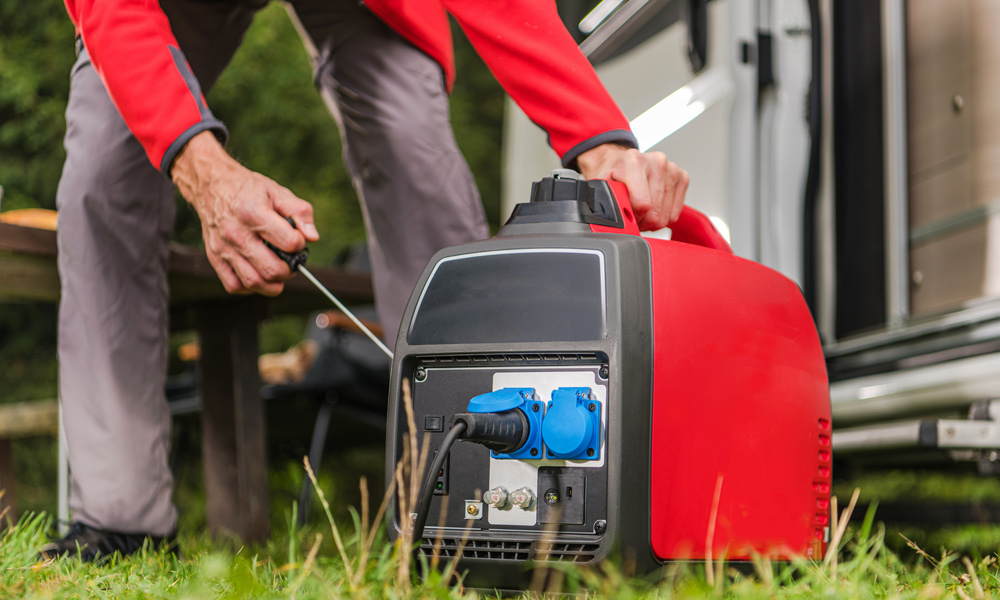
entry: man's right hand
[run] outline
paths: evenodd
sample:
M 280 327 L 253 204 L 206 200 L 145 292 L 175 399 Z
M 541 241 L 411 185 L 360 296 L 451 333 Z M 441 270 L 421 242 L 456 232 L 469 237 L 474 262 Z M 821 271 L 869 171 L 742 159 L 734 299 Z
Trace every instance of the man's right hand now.
M 234 294 L 256 292 L 271 296 L 279 294 L 283 288 L 283 282 L 293 275 L 288 266 L 264 244 L 264 239 L 283 251 L 293 253 L 301 251 L 307 243 L 317 241 L 319 236 L 313 222 L 312 206 L 269 178 L 245 168 L 227 154 L 211 132 L 205 131 L 193 137 L 175 159 L 171 172 L 172 179 L 182 194 L 199 214 L 208 258 L 227 291 Z M 292 217 L 297 229 L 288 224 L 284 217 Z

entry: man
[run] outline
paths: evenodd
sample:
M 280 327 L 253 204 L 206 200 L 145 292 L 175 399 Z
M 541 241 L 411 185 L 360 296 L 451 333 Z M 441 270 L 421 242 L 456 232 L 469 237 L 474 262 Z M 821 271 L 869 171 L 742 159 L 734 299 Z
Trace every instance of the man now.
M 68 153 L 58 193 L 61 300 L 59 331 L 60 389 L 73 480 L 70 501 L 75 526 L 68 537 L 47 549 L 53 555 L 87 546 L 83 557 L 136 549 L 147 536 L 159 541 L 174 532 L 177 515 L 171 500 L 173 482 L 167 464 L 169 417 L 163 391 L 167 344 L 166 254 L 173 221 L 173 184 L 199 212 L 208 258 L 228 292 L 277 295 L 292 272 L 262 241 L 293 253 L 318 238 L 309 204 L 275 182 L 240 165 L 224 151 L 225 126 L 213 117 L 203 96 L 230 60 L 253 16 L 267 0 L 65 0 L 77 29 L 79 58 L 72 72 L 65 144 Z M 454 16 L 506 90 L 549 135 L 554 151 L 589 178 L 615 178 L 627 185 L 640 224 L 656 230 L 679 216 L 688 175 L 659 153 L 639 154 L 628 124 L 561 23 L 552 4 L 532 0 L 292 0 L 294 12 L 317 59 L 317 84 L 334 109 L 345 146 L 344 159 L 361 200 L 369 240 L 378 313 L 392 341 L 413 285 L 430 256 L 440 248 L 487 237 L 488 231 L 473 180 L 452 136 L 446 103 L 454 72 L 447 11 Z

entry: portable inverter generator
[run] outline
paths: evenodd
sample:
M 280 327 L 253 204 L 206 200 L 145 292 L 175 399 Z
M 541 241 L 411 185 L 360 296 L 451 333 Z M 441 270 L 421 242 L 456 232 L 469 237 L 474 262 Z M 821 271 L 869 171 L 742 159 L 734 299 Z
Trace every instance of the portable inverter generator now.
M 409 381 L 417 439 L 430 438 L 420 502 L 390 519 L 390 537 L 412 526 L 421 552 L 460 557 L 460 566 L 471 585 L 515 589 L 525 586 L 527 565 L 539 560 L 595 564 L 614 554 L 647 571 L 667 561 L 710 557 L 740 560 L 759 554 L 778 558 L 822 555 L 828 536 L 831 467 L 830 406 L 825 363 L 815 326 L 798 287 L 784 276 L 757 263 L 737 257 L 704 215 L 686 207 L 669 240 L 641 238 L 623 184 L 583 180 L 573 171 L 558 171 L 533 185 L 531 202 L 519 205 L 494 239 L 445 249 L 433 258 L 417 283 L 404 315 L 392 364 L 387 439 L 387 474 L 392 482 L 408 427 L 403 402 L 403 381 Z

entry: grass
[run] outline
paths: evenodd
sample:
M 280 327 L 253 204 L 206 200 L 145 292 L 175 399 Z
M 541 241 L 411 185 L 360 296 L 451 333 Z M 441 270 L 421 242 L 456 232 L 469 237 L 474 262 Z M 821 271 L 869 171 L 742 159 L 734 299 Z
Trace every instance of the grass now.
M 382 494 L 371 495 L 364 477 L 357 486 L 357 473 L 332 475 L 328 467 L 319 478 L 306 466 L 272 470 L 272 488 L 295 488 L 304 475 L 314 479 L 322 523 L 298 529 L 293 495 L 278 496 L 271 501 L 289 508 L 271 523 L 283 523 L 265 546 L 247 547 L 209 537 L 204 531 L 203 499 L 189 483 L 202 477 L 195 469 L 184 470 L 179 480 L 178 504 L 188 507 L 179 540 L 182 558 L 152 548 L 125 560 L 115 557 L 100 566 L 71 559 L 39 561 L 36 554 L 51 532 L 52 519 L 44 513 L 27 514 L 0 534 L 0 598 L 147 598 L 186 599 L 271 598 L 286 599 L 324 598 L 449 599 L 491 597 L 495 594 L 464 589 L 454 565 L 442 564 L 424 580 L 415 574 L 427 569 L 412 569 L 408 541 L 388 542 L 384 532 L 385 502 L 373 507 Z M 801 598 L 960 599 L 1000 598 L 1000 569 L 996 553 L 998 537 L 984 538 L 980 528 L 964 555 L 926 544 L 925 532 L 888 529 L 876 521 L 877 499 L 842 487 L 836 493 L 852 497 L 835 521 L 830 550 L 821 562 L 803 559 L 778 564 L 762 558 L 739 570 L 721 560 L 670 564 L 651 576 L 633 577 L 620 565 L 609 563 L 594 569 L 568 564 L 545 565 L 534 574 L 532 589 L 521 596 L 526 599 L 567 594 L 613 598 L 731 598 L 736 600 Z M 940 480 L 924 475 L 899 474 L 868 481 L 885 499 L 919 496 L 935 487 L 956 491 L 955 498 L 994 499 L 993 480 Z M 403 505 L 413 506 L 416 491 L 406 473 L 424 471 L 421 461 L 427 452 L 409 439 L 393 487 L 403 491 Z M 356 456 L 341 454 L 337 467 L 354 462 L 368 472 L 371 459 L 363 452 Z M 851 524 L 849 517 L 859 501 L 869 504 L 864 518 Z
M 295 526 L 295 506 L 286 515 L 285 528 L 266 545 L 256 548 L 230 546 L 211 540 L 206 534 L 189 532 L 180 539 L 181 560 L 167 552 L 148 550 L 128 559 L 114 558 L 102 565 L 86 564 L 73 560 L 39 561 L 35 558 L 51 527 L 51 519 L 43 514 L 27 515 L 0 536 L 0 597 L 39 598 L 152 598 L 203 599 L 254 598 L 304 599 L 309 598 L 471 598 L 493 595 L 462 588 L 456 578 L 436 573 L 422 580 L 407 571 L 409 553 L 385 540 L 381 511 L 350 510 L 348 519 L 335 520 L 325 497 L 319 496 L 327 518 L 324 528 L 299 530 Z M 822 562 L 802 560 L 775 564 L 761 557 L 748 572 L 740 572 L 722 561 L 668 565 L 652 577 L 628 577 L 619 565 L 607 564 L 596 570 L 558 564 L 557 588 L 545 590 L 541 585 L 523 595 L 524 599 L 575 592 L 586 597 L 631 598 L 866 598 L 915 599 L 1000 597 L 1000 568 L 995 555 L 965 556 L 944 551 L 930 552 L 909 541 L 904 551 L 895 552 L 886 546 L 886 528 L 876 521 L 874 502 L 861 523 L 848 526 L 846 518 L 857 495 L 835 525 L 831 550 Z M 363 480 L 360 488 L 362 500 L 368 498 Z

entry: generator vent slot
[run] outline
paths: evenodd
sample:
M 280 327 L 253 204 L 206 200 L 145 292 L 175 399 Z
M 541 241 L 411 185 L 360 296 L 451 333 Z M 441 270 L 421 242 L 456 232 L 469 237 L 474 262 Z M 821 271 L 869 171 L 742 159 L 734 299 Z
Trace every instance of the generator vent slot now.
M 427 555 L 433 555 L 436 542 L 439 548 L 439 556 L 446 558 L 454 557 L 461 547 L 464 558 L 472 558 L 496 560 L 503 560 L 524 561 L 528 560 L 532 544 L 528 542 L 493 540 L 469 540 L 464 543 L 464 549 L 459 538 L 443 538 L 439 540 L 425 538 L 420 547 L 421 552 Z
M 830 499 L 832 458 L 831 431 L 831 420 L 820 418 L 817 423 L 818 427 L 818 436 L 817 473 L 812 482 L 812 487 L 815 499 L 815 512 L 812 519 L 813 535 L 817 542 L 824 543 L 828 540 L 830 520 Z
M 595 364 L 605 362 L 595 353 L 561 353 L 522 353 L 459 355 L 421 356 L 419 359 L 422 365 L 457 365 L 490 363 L 494 364 L 507 363 L 522 365 L 527 364 L 549 364 L 556 362 L 591 363 Z
M 600 545 L 595 544 L 569 543 L 558 543 L 552 545 L 546 554 L 548 556 L 543 556 L 540 550 L 537 558 L 555 561 L 589 562 L 594 560 Z
M 438 539 L 424 538 L 419 550 L 425 555 L 432 556 L 436 543 L 438 547 L 438 555 L 442 558 L 453 558 L 461 550 L 463 557 L 467 559 L 477 559 L 527 561 L 532 555 L 536 560 L 555 561 L 586 562 L 594 561 L 600 546 L 596 544 L 572 543 L 556 543 L 548 547 L 534 542 L 499 540 L 468 540 L 463 544 L 460 538 L 444 538 Z

